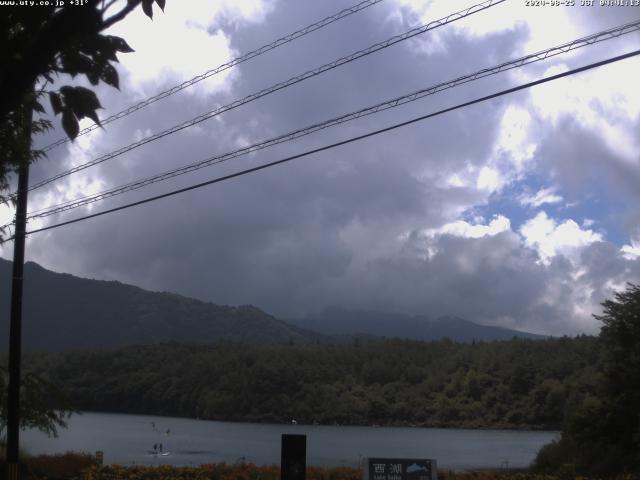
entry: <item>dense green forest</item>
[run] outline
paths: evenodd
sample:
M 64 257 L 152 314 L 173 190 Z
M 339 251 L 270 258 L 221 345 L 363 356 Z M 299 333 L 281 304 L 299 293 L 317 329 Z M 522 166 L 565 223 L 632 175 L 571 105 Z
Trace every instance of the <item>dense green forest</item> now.
M 31 355 L 26 360 L 30 367 L 47 375 L 68 394 L 72 405 L 81 410 L 184 416 L 208 419 L 261 422 L 288 422 L 294 419 L 301 423 L 488 427 L 558 429 L 561 425 L 566 409 L 581 402 L 596 380 L 599 351 L 596 338 L 584 336 L 573 339 L 521 340 L 486 343 L 460 344 L 445 340 L 430 343 L 398 340 L 386 340 L 346 345 L 256 345 L 225 343 L 212 346 L 172 344 L 132 347 L 111 350 Z
M 568 463 L 576 472 L 609 476 L 614 473 L 626 473 L 631 478 L 640 478 L 640 286 L 629 283 L 626 290 L 614 293 L 614 298 L 602 303 L 603 315 L 594 315 L 602 324 L 598 342 L 599 356 L 598 369 L 599 374 L 592 388 L 583 400 L 567 411 L 564 418 L 561 438 L 544 447 L 539 453 L 536 460 L 536 468 L 543 471 L 554 472 Z

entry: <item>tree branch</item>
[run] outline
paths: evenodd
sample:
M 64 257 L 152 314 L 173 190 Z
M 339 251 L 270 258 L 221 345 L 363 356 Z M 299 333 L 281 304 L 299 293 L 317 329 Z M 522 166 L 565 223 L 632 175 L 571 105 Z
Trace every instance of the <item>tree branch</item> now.
M 141 3 L 141 0 L 135 0 L 135 1 L 128 3 L 128 5 L 119 12 L 115 14 L 109 18 L 103 21 L 101 31 L 107 28 L 116 23 L 124 18 Z
M 103 14 L 105 14 L 108 9 L 115 4 L 118 0 L 112 0 L 110 1 L 105 5 L 103 0 L 102 11 Z

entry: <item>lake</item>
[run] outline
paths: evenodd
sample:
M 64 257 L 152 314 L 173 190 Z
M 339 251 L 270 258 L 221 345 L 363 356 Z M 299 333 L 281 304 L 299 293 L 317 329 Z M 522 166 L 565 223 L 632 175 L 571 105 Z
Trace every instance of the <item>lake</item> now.
M 36 431 L 21 432 L 21 444 L 29 453 L 62 453 L 70 450 L 87 452 L 104 451 L 104 463 L 130 464 L 151 464 L 196 465 L 204 463 L 245 461 L 257 464 L 280 464 L 280 436 L 284 433 L 307 434 L 307 465 L 328 466 L 357 466 L 362 457 L 395 457 L 436 458 L 439 467 L 451 469 L 525 467 L 533 460 L 540 447 L 558 437 L 558 432 L 494 430 L 333 426 L 256 424 L 209 421 L 181 418 L 99 413 L 85 413 L 71 416 L 69 428 L 60 430 L 58 438 L 50 438 Z M 161 444 L 169 456 L 159 457 L 148 454 L 155 444 Z

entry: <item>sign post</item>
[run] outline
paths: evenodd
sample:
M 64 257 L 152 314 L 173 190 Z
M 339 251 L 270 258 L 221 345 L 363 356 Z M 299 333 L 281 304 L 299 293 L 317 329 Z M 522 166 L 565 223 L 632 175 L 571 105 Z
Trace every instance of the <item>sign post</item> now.
M 281 480 L 305 480 L 306 476 L 306 435 L 292 434 L 283 434 L 281 448 Z
M 365 469 L 363 475 L 363 480 L 437 480 L 437 465 L 435 459 L 410 459 L 376 458 L 368 458 L 365 464 Z
M 31 141 L 31 126 L 32 110 L 28 106 L 24 111 L 23 124 L 24 151 L 18 167 L 18 184 L 16 204 L 14 246 L 10 311 L 8 371 L 9 375 L 7 391 L 6 479 L 15 480 L 26 477 L 24 466 L 20 464 L 19 453 L 20 419 L 21 354 L 22 328 L 23 272 L 25 246 L 29 168 Z

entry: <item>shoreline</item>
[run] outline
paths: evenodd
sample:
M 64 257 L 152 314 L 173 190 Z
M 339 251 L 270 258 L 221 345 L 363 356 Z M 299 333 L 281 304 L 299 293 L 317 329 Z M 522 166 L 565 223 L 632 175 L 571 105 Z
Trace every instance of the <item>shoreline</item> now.
M 86 409 L 72 413 L 80 416 L 84 413 L 122 415 L 131 415 L 161 418 L 175 418 L 211 422 L 246 424 L 287 426 L 308 427 L 352 427 L 375 428 L 417 428 L 428 429 L 461 430 L 500 431 L 545 432 L 560 432 L 560 427 L 533 425 L 520 425 L 507 423 L 490 425 L 482 424 L 441 424 L 437 423 L 431 424 L 412 424 L 405 422 L 379 424 L 371 423 L 310 423 L 302 421 L 280 421 L 268 419 L 228 419 L 195 417 L 170 414 L 161 414 L 124 411 L 102 411 Z

